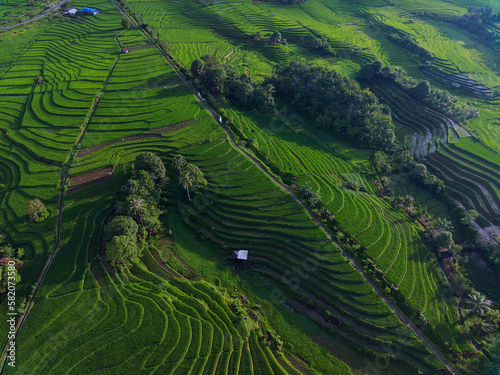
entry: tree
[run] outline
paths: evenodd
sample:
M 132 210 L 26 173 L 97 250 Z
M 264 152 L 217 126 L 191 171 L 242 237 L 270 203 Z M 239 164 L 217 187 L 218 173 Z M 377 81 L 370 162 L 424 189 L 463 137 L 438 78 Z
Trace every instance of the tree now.
M 226 78 L 226 74 L 225 70 L 221 67 L 210 69 L 205 69 L 199 76 L 200 82 L 208 89 L 206 90 L 212 91 L 219 90 L 223 83 Z
M 377 60 L 372 63 L 373 70 L 373 74 L 376 74 L 380 73 L 383 66 L 382 62 L 381 62 Z
M 114 236 L 118 236 L 125 235 L 134 238 L 137 236 L 138 230 L 138 226 L 132 217 L 120 215 L 114 218 L 105 226 L 104 231 L 105 239 L 108 243 Z
M 172 163 L 173 165 L 179 172 L 180 173 L 183 168 L 186 164 L 186 160 L 185 159 L 181 154 L 176 154 L 178 155 L 175 155 Z
M 240 101 L 244 106 L 248 106 L 250 104 L 250 100 L 253 90 L 253 88 L 251 84 L 243 82 L 239 82 L 237 86 L 235 91 L 235 95 L 236 99 Z
M 193 186 L 193 177 L 188 170 L 183 170 L 185 171 L 182 171 L 180 176 L 179 179 L 179 185 L 181 185 L 187 191 L 188 199 L 191 201 L 190 195 L 189 188 Z
M 37 223 L 44 221 L 49 215 L 49 213 L 43 203 L 37 198 L 34 199 L 29 201 L 27 207 L 27 213 L 30 220 Z
M 131 212 L 139 223 L 142 223 L 141 213 L 144 209 L 146 205 L 145 200 L 141 198 L 134 198 L 129 201 L 130 206 L 130 210 Z
M 422 81 L 420 81 L 413 89 L 413 93 L 417 98 L 424 99 L 428 97 L 431 91 L 431 87 L 429 82 L 426 80 Z
M 114 236 L 109 243 L 106 244 L 106 259 L 116 265 L 122 265 L 126 267 L 130 267 L 138 258 L 138 251 L 137 244 L 135 239 L 129 236 L 125 235 L 121 235 L 119 236 Z
M 219 61 L 217 57 L 213 55 L 209 54 L 205 55 L 200 58 L 205 62 L 205 69 L 209 69 L 218 67 L 219 65 Z
M 470 332 L 474 337 L 478 338 L 482 337 L 486 334 L 489 334 L 494 332 L 495 330 L 493 326 L 488 322 L 478 317 L 473 317 L 466 322 L 466 330 Z
M 382 173 L 389 172 L 391 169 L 391 160 L 390 158 L 385 152 L 381 151 L 376 151 L 374 154 L 374 162 L 378 170 L 382 172 Z
M 121 187 L 121 191 L 128 195 L 134 195 L 138 193 L 141 187 L 138 181 L 134 179 L 129 179 L 126 184 Z
M 194 77 L 197 77 L 202 72 L 204 68 L 204 64 L 202 60 L 198 59 L 195 59 L 192 63 L 190 69 L 190 70 Z
M 447 231 L 453 231 L 453 226 L 451 222 L 445 218 L 438 218 L 435 222 L 435 227 L 442 230 Z
M 278 43 L 276 42 L 281 41 L 281 35 L 279 31 L 276 31 L 272 33 L 269 38 L 273 43 Z
M 147 172 L 155 182 L 159 182 L 165 178 L 166 174 L 166 169 L 161 159 L 156 155 L 150 152 L 146 152 L 137 156 L 135 160 L 134 166 L 134 170 L 136 174 L 141 170 L 143 170 Z
M 427 175 L 427 167 L 423 164 L 419 164 L 416 164 L 412 173 L 412 178 L 418 182 L 422 182 Z
M 374 74 L 374 68 L 372 64 L 366 64 L 362 66 L 358 72 L 358 79 L 363 80 L 367 80 L 371 79 Z
M 472 314 L 485 315 L 490 309 L 491 311 L 492 302 L 486 299 L 486 297 L 478 292 L 476 292 L 471 294 L 467 297 L 465 299 L 466 304 L 469 308 Z
M 275 107 L 274 99 L 273 95 L 275 91 L 274 86 L 270 84 L 263 86 L 259 86 L 251 92 L 251 97 L 249 98 L 251 103 L 254 108 L 264 109 L 268 113 L 274 113 Z
M 453 242 L 452 235 L 452 233 L 448 231 L 444 231 L 440 233 L 439 233 L 435 238 L 436 245 L 441 248 L 444 248 L 449 249 L 451 246 Z
M 179 184 L 187 191 L 188 199 L 191 200 L 190 195 L 190 190 L 193 191 L 203 188 L 207 185 L 207 181 L 204 177 L 204 175 L 200 168 L 192 164 L 187 164 L 184 170 L 183 169 L 179 178 Z
M 124 30 L 128 30 L 130 28 L 131 24 L 130 20 L 127 18 L 123 18 L 121 21 L 121 25 Z
M 207 184 L 207 180 L 204 178 L 204 174 L 198 166 L 191 164 L 187 164 L 186 168 L 190 173 L 193 179 L 193 191 L 196 190 L 204 188 Z
M 494 9 L 490 6 L 488 5 L 484 10 L 482 13 L 481 18 L 483 21 L 487 22 L 492 19 L 495 13 L 494 14 Z

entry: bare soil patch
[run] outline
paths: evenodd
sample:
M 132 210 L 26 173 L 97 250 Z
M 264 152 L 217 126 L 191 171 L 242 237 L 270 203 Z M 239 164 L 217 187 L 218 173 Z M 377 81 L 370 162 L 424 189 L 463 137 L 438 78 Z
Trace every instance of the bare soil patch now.
M 86 188 L 87 187 L 95 185 L 104 183 L 112 180 L 115 176 L 113 172 L 113 167 L 110 167 L 91 172 L 74 177 L 70 179 L 70 183 L 71 187 L 67 190 L 66 194 L 69 195 L 73 194 Z

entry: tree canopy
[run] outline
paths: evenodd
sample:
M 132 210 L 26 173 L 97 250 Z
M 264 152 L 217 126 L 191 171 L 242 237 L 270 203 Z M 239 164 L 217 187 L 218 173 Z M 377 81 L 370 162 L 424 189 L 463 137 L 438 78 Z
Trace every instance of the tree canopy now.
M 37 198 L 34 199 L 29 201 L 27 207 L 27 214 L 30 220 L 37 223 L 40 222 L 44 221 L 49 215 L 49 213 L 46 208 L 44 204 Z
M 277 75 L 265 81 L 276 86 L 276 92 L 289 98 L 291 102 L 308 115 L 314 117 L 318 125 L 366 144 L 371 148 L 382 149 L 390 147 L 395 141 L 394 127 L 390 115 L 386 114 L 375 95 L 368 90 L 363 90 L 359 87 L 358 83 L 327 68 L 313 66 L 300 61 L 294 61 L 285 67 L 278 67 Z M 376 67 L 372 67 L 374 72 Z
M 156 155 L 150 152 L 146 152 L 141 154 L 136 157 L 134 165 L 134 169 L 136 174 L 142 170 L 148 173 L 154 181 L 158 183 L 165 179 L 166 170 L 164 165 L 160 158 Z

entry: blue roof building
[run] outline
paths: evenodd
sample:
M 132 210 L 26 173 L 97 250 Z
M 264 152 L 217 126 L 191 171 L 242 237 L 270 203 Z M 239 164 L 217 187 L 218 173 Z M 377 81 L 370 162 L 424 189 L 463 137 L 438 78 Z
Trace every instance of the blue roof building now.
M 100 10 L 93 8 L 85 7 L 80 10 L 80 11 L 84 13 L 90 13 L 94 15 L 98 13 L 99 11 Z

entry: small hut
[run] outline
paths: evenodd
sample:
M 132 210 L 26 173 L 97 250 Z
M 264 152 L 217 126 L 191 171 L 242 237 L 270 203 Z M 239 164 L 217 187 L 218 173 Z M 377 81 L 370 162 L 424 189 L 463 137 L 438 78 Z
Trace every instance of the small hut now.
M 238 251 L 233 251 L 232 254 L 233 259 L 237 260 L 246 261 L 248 260 L 248 256 L 249 254 L 248 250 L 236 250 Z
M 122 51 L 120 52 L 125 54 L 129 52 L 129 49 L 125 47 L 121 50 Z
M 68 10 L 67 10 L 63 13 L 66 15 L 74 15 L 79 11 L 75 8 L 73 8 Z

